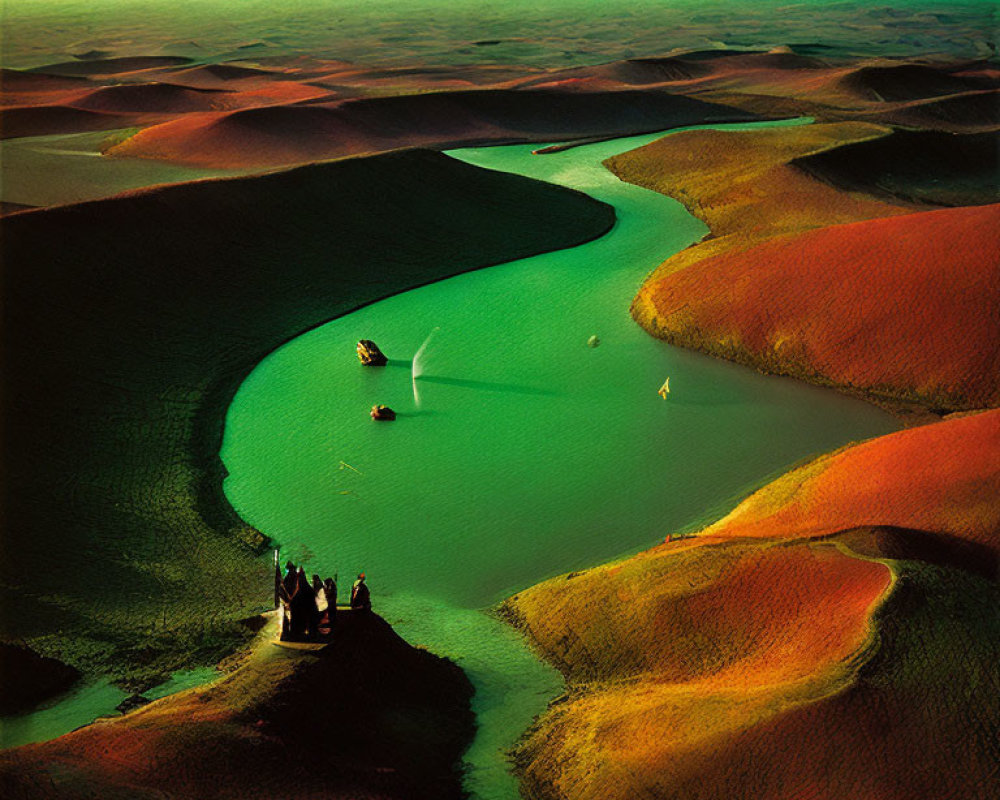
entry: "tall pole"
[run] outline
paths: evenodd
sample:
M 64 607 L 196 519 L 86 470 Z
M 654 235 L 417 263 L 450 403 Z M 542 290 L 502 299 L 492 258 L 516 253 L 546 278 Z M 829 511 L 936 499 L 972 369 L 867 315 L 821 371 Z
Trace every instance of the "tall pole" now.
M 274 608 L 278 608 L 280 605 L 280 601 L 279 588 L 281 584 L 281 576 L 279 560 L 279 554 L 280 546 L 274 549 Z

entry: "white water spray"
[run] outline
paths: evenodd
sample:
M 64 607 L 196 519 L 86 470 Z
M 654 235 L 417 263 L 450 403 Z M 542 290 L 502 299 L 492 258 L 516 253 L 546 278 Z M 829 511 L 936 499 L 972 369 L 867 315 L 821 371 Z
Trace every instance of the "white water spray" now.
M 436 332 L 440 330 L 440 326 L 436 326 L 431 331 L 414 356 L 412 362 L 411 370 L 413 395 L 416 409 L 420 409 L 421 403 L 417 384 L 417 380 L 423 372 L 423 356 L 429 343 Z

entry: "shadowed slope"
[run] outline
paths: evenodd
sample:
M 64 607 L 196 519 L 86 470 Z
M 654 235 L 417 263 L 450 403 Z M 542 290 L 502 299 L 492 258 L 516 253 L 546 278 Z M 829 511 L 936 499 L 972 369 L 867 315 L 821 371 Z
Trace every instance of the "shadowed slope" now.
M 269 598 L 267 566 L 254 558 L 261 538 L 233 515 L 221 494 L 222 467 L 218 457 L 225 411 L 238 383 L 267 352 L 305 329 L 381 297 L 456 273 L 579 243 L 604 233 L 614 221 L 613 209 L 576 192 L 466 165 L 439 154 L 411 151 L 309 167 L 255 178 L 195 182 L 89 203 L 15 215 L 4 221 L 4 434 L 9 462 L 19 467 L 8 479 L 3 543 L 4 636 L 28 638 L 43 653 L 58 645 L 63 658 L 77 665 L 147 679 L 191 660 L 210 661 L 231 644 L 233 620 L 248 614 Z M 205 617 L 204 597 L 212 596 L 212 615 Z M 341 356 L 355 358 L 350 344 Z
M 128 123 L 128 118 L 113 114 L 59 105 L 43 106 L 9 107 L 0 111 L 0 138 L 9 138 L 67 133 L 96 130 L 108 130 L 121 127 Z
M 454 664 L 408 645 L 378 616 L 341 611 L 331 644 L 319 652 L 283 649 L 272 644 L 276 626 L 269 625 L 248 662 L 215 684 L 160 700 L 125 717 L 101 721 L 47 743 L 26 746 L 0 754 L 0 789 L 7 800 L 35 798 L 262 798 L 308 797 L 434 800 L 463 797 L 455 763 L 472 736 L 471 684 Z
M 892 102 L 955 94 L 994 87 L 996 83 L 987 78 L 952 74 L 944 70 L 921 64 L 904 64 L 896 66 L 876 66 L 862 67 L 849 73 L 838 81 L 839 86 L 861 99 Z
M 980 544 L 995 556 L 1000 548 L 1000 508 L 992 501 L 1000 492 L 1000 410 L 882 437 L 828 456 L 778 479 L 698 537 L 667 544 L 617 563 L 547 581 L 509 599 L 501 609 L 567 677 L 571 691 L 539 720 L 516 755 L 528 797 L 609 800 L 648 796 L 673 800 L 766 800 L 795 797 L 908 800 L 914 797 L 990 798 L 995 740 L 1000 726 L 1000 677 L 995 658 L 1000 632 L 995 615 L 982 615 L 1000 600 L 995 583 L 947 556 L 957 540 Z M 841 532 L 842 536 L 823 542 L 809 540 Z
M 26 72 L 60 76 L 107 76 L 161 68 L 182 66 L 192 63 L 192 59 L 186 57 L 170 56 L 127 56 L 113 58 L 71 61 L 37 67 L 28 70 Z
M 164 83 L 144 83 L 140 84 L 125 84 L 100 88 L 82 98 L 72 101 L 75 107 L 98 111 L 121 112 L 161 112 L 180 113 L 194 111 L 203 111 L 224 108 L 229 93 L 219 90 L 195 89 Z
M 950 133 L 971 133 L 995 131 L 1000 127 L 1000 90 L 994 89 L 902 104 L 894 108 L 877 109 L 858 118 L 866 117 L 904 127 L 928 129 Z
M 1000 236 L 1000 205 L 936 211 L 855 223 L 773 238 L 753 248 L 710 256 L 680 270 L 661 269 L 643 287 L 633 303 L 632 314 L 648 331 L 669 341 L 773 372 L 834 386 L 891 403 L 914 404 L 934 410 L 973 409 L 1000 405 Z
M 410 145 L 443 147 L 475 142 L 502 141 L 549 141 L 558 139 L 633 134 L 711 121 L 755 120 L 756 114 L 661 92 L 627 91 L 581 95 L 535 91 L 483 90 L 460 92 L 442 92 L 349 101 L 338 105 L 317 105 L 247 110 L 229 114 L 190 117 L 148 128 L 108 151 L 110 155 L 154 158 L 204 166 L 227 167 L 285 164 L 387 150 Z
M 962 135 L 931 131 L 895 131 L 890 136 L 846 145 L 837 149 L 798 158 L 792 164 L 815 178 L 847 191 L 864 192 L 894 201 L 929 203 L 941 205 L 979 205 L 1000 201 L 1000 133 L 985 133 Z M 1000 94 L 955 99 L 967 102 L 980 97 L 987 103 L 993 102 L 994 115 Z
M 886 136 L 890 129 L 868 123 L 847 122 L 774 128 L 752 131 L 685 131 L 608 159 L 604 165 L 621 179 L 675 198 L 710 226 L 716 246 L 745 245 L 779 233 L 803 230 L 833 223 L 905 213 L 904 207 L 881 202 L 863 194 L 841 192 L 811 178 L 792 166 L 799 158 Z

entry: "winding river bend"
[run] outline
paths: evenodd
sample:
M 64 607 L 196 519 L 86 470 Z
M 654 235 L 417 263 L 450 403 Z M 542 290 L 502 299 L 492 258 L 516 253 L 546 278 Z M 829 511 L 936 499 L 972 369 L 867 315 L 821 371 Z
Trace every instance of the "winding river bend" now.
M 600 165 L 603 159 L 657 139 L 659 134 L 588 145 L 538 157 L 526 146 L 462 149 L 449 155 L 480 166 L 512 172 L 575 188 L 615 206 L 618 222 L 609 234 L 585 245 L 470 273 L 386 299 L 306 333 L 268 356 L 244 382 L 229 410 L 222 456 L 230 472 L 224 491 L 243 518 L 281 543 L 284 554 L 324 573 L 338 571 L 343 593 L 358 571 L 367 571 L 377 610 L 409 641 L 456 660 L 475 684 L 479 732 L 466 757 L 466 787 L 479 799 L 518 796 L 503 754 L 562 687 L 559 675 L 534 658 L 517 635 L 481 610 L 529 584 L 650 546 L 669 532 L 691 529 L 723 511 L 742 495 L 803 457 L 896 428 L 892 418 L 866 404 L 826 391 L 667 346 L 644 333 L 628 316 L 629 303 L 644 276 L 663 259 L 706 234 L 705 226 L 672 199 L 619 181 Z M 391 359 L 386 369 L 361 369 L 353 352 L 359 338 L 373 338 Z M 386 403 L 400 414 L 395 423 L 373 423 L 367 412 L 374 403 Z M 669 375 L 671 394 L 664 400 L 656 392 Z

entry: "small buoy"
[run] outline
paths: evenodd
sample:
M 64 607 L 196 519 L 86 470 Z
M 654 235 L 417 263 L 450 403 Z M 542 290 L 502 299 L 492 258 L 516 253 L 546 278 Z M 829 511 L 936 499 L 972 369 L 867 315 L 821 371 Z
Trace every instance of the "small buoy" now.
M 597 348 L 600 344 L 600 338 L 596 335 L 591 335 L 587 341 L 587 345 L 592 348 Z
M 396 419 L 396 414 L 390 407 L 383 405 L 374 405 L 371 410 L 370 415 L 373 420 L 386 421 L 391 421 Z

